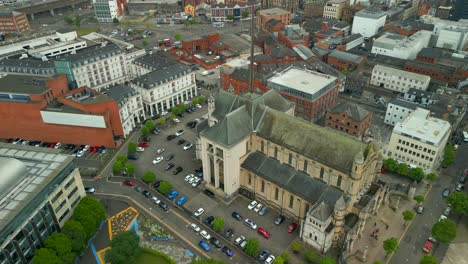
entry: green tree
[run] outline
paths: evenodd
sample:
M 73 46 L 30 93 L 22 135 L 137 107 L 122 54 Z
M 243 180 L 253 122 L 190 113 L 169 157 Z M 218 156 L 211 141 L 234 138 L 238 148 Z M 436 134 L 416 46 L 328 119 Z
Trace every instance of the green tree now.
M 124 164 L 124 162 L 125 164 L 128 160 L 127 156 L 123 155 L 118 155 L 116 159 L 118 161 Z
M 145 126 L 144 125 L 141 129 L 141 133 L 145 136 L 148 136 L 150 133 L 151 132 L 149 128 Z
M 253 257 L 257 257 L 259 249 L 259 242 L 258 240 L 254 238 L 249 238 L 251 239 L 248 239 L 245 245 L 244 251 L 250 256 Z
M 424 256 L 423 256 L 419 263 L 420 264 L 436 264 L 438 263 L 436 258 L 434 256 L 426 255 Z
M 399 175 L 406 176 L 408 175 L 408 172 L 409 170 L 407 165 L 403 163 L 397 165 L 396 171 Z
M 79 27 L 81 26 L 81 18 L 78 14 L 77 16 L 76 14 L 75 19 L 74 21 L 76 26 Z
M 172 113 L 171 115 L 170 113 L 170 119 L 173 120 L 177 117 L 176 114 Z
M 55 252 L 60 259 L 62 259 L 64 263 L 72 263 L 75 257 L 75 255 L 72 251 L 72 243 L 71 239 L 67 236 L 65 234 L 61 233 L 54 232 L 50 236 L 49 235 L 45 241 L 45 247 Z
M 248 17 L 249 16 L 249 12 L 246 10 L 245 9 L 242 13 L 242 18 L 244 18 L 244 19 Z
M 112 169 L 114 174 L 118 174 L 122 172 L 124 168 L 124 164 L 121 162 L 117 161 L 113 164 L 113 168 Z
M 228 15 L 227 18 L 227 20 L 233 21 L 234 20 L 234 16 L 232 15 Z
M 344 75 L 348 75 L 349 74 L 349 70 L 346 68 L 342 70 L 342 72 Z
M 160 193 L 163 193 L 161 194 L 165 195 L 169 194 L 172 190 L 173 188 L 171 184 L 167 181 L 162 181 L 158 189 Z
M 299 242 L 296 241 L 292 243 L 291 246 L 291 250 L 295 253 L 297 254 L 298 253 L 302 250 L 302 246 L 301 245 Z
M 118 18 L 113 18 L 113 23 L 115 24 L 119 24 L 120 20 L 119 22 Z
M 186 107 L 185 103 L 183 103 L 179 105 L 178 107 L 182 113 L 183 112 L 186 110 L 187 106 Z
M 213 228 L 216 232 L 220 232 L 224 230 L 224 219 L 219 217 L 216 217 L 213 223 Z
M 279 256 L 284 260 L 284 263 L 289 263 L 290 259 L 291 261 L 291 256 L 289 252 L 286 251 L 284 252 Z
M 76 253 L 80 253 L 86 241 L 86 232 L 82 225 L 77 221 L 72 219 L 69 219 L 65 224 L 61 232 L 67 236 L 68 237 L 69 237 L 72 243 L 72 251 Z
M 387 170 L 391 172 L 395 172 L 397 168 L 398 165 L 396 160 L 391 158 L 384 160 L 384 166 Z
M 161 117 L 156 120 L 157 124 L 161 126 L 165 124 L 166 122 L 166 118 L 165 117 Z
M 304 253 L 304 258 L 307 263 L 318 263 L 319 261 L 319 256 L 313 251 L 312 251 L 309 250 Z
M 147 40 L 143 40 L 142 42 L 142 46 L 146 47 L 149 43 Z
M 424 196 L 420 195 L 418 195 L 413 198 L 416 202 L 420 204 L 421 203 L 423 203 L 425 199 Z
M 320 260 L 319 264 L 336 264 L 335 258 L 334 260 L 333 258 L 329 256 L 324 256 L 326 257 L 322 257 Z
M 128 145 L 128 153 L 135 153 L 137 148 L 137 144 L 134 142 L 129 142 Z
M 57 255 L 54 251 L 47 248 L 40 248 L 34 252 L 34 256 L 32 260 L 32 264 L 63 264 L 63 262 Z
M 455 160 L 455 153 L 451 144 L 447 144 L 445 147 L 444 152 L 442 163 L 441 163 L 443 167 L 447 167 L 453 164 Z
M 94 233 L 99 224 L 97 222 L 95 218 L 91 215 L 79 213 L 75 212 L 77 211 L 75 209 L 74 219 L 82 225 L 86 233 L 86 239 L 89 239 Z
M 198 104 L 199 100 L 196 96 L 195 98 L 193 98 L 191 102 L 192 102 L 192 105 L 194 105 Z
M 145 127 L 147 127 L 150 131 L 154 129 L 155 128 L 155 124 L 150 120 L 149 120 L 145 122 Z
M 190 263 L 193 264 L 224 264 L 224 262 L 219 260 L 211 259 L 201 259 L 197 260 L 194 260 Z
M 403 216 L 404 221 L 405 219 L 405 223 L 407 223 L 411 221 L 414 217 L 415 216 L 413 212 L 408 210 L 405 210 L 402 214 Z
M 203 104 L 205 99 L 205 97 L 203 96 L 199 96 L 198 98 L 198 102 L 199 104 Z
M 276 257 L 273 263 L 274 264 L 283 264 L 285 263 L 284 259 L 280 256 Z
M 464 215 L 468 214 L 468 194 L 464 192 L 453 192 L 448 196 L 447 201 L 452 207 L 453 211 L 459 214 L 464 214 Z
M 74 20 L 68 16 L 66 16 L 65 15 L 64 20 L 66 23 L 66 24 L 70 25 L 73 24 Z
M 150 171 L 146 171 L 143 175 L 142 178 L 144 182 L 149 184 L 150 183 L 154 181 L 156 177 L 156 174 L 154 172 Z
M 180 33 L 176 33 L 178 34 L 175 34 L 174 38 L 176 41 L 180 41 L 182 38 Z
M 444 219 L 439 221 L 433 225 L 432 230 L 432 236 L 438 241 L 444 243 L 449 243 L 455 239 L 456 237 L 456 225 L 453 221 L 448 219 Z
M 391 237 L 383 242 L 383 247 L 387 255 L 387 256 L 395 252 L 398 248 L 398 242 L 397 238 L 393 237 Z
M 409 170 L 408 174 L 410 178 L 419 182 L 419 181 L 423 180 L 425 175 L 423 169 L 419 167 L 415 168 L 413 168 Z
M 176 106 L 174 106 L 171 110 L 172 114 L 177 115 L 181 113 L 181 111 L 180 107 Z
M 96 229 L 105 218 L 106 216 L 105 209 L 103 205 L 98 201 L 92 197 L 88 196 L 82 198 L 78 205 L 75 209 L 73 219 L 79 222 L 85 230 L 87 239 L 91 237 Z
M 376 261 L 372 264 L 382 264 L 382 262 L 380 261 Z
M 136 166 L 132 163 L 129 163 L 125 164 L 125 171 L 130 175 L 132 175 L 136 173 Z
M 142 250 L 139 244 L 139 236 L 135 232 L 131 231 L 126 231 L 115 235 L 110 243 L 111 249 L 106 252 L 105 257 L 106 262 L 117 264 L 130 264 L 137 263 L 137 259 L 141 254 Z
M 438 175 L 435 173 L 430 173 L 426 175 L 426 179 L 432 182 L 434 182 L 438 179 Z

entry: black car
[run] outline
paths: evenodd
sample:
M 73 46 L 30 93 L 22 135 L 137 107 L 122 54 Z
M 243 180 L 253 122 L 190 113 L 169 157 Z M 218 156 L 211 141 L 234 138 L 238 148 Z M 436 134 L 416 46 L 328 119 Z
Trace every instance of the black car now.
M 165 171 L 169 171 L 171 169 L 176 165 L 172 163 L 170 163 L 165 167 Z
M 151 142 L 151 138 L 147 137 L 143 137 L 142 140 L 144 142 Z
M 180 139 L 177 143 L 179 145 L 181 145 L 185 143 L 186 141 L 184 139 Z
M 173 171 L 173 175 L 176 175 L 183 171 L 183 168 L 179 166 L 180 167 L 178 167 Z
M 127 157 L 128 159 L 133 160 L 138 160 L 138 158 L 139 158 L 137 154 L 131 153 L 133 154 L 128 154 Z
M 149 191 L 145 190 L 141 193 L 146 197 L 149 198 L 151 197 L 151 193 Z
M 205 224 L 211 227 L 213 224 L 215 218 L 213 217 L 215 216 L 210 216 L 208 217 L 204 220 L 204 222 Z
M 277 219 L 276 219 L 274 223 L 277 225 L 279 225 L 284 221 L 285 217 L 281 215 L 279 215 Z
M 224 234 L 225 236 L 225 237 L 229 238 L 233 236 L 234 234 L 234 230 L 230 228 L 231 229 L 227 229 Z
M 267 249 L 265 249 L 259 254 L 258 259 L 258 260 L 262 262 L 266 260 L 266 258 L 270 255 L 270 251 Z
M 158 206 L 164 210 L 164 211 L 168 211 L 169 210 L 169 206 L 167 205 L 162 201 L 157 205 L 160 205 Z
M 180 113 L 176 115 L 179 117 L 182 118 L 184 117 L 184 114 L 182 113 Z
M 160 133 L 155 129 L 154 128 L 151 132 L 156 135 L 157 135 Z
M 159 180 L 157 181 L 153 184 L 154 189 L 155 188 L 159 188 L 160 184 L 161 184 L 162 180 Z
M 220 248 L 222 247 L 222 245 L 220 241 L 214 237 L 211 237 L 210 239 L 210 243 L 214 245 L 215 247 Z
M 214 198 L 215 194 L 211 191 L 207 189 L 205 189 L 204 192 L 206 195 L 212 198 Z
M 166 139 L 168 140 L 166 141 L 170 141 L 174 139 L 175 138 L 177 137 L 174 135 L 168 135 Z
M 242 221 L 243 219 L 243 218 L 239 213 L 235 212 L 233 212 L 232 215 L 232 217 L 238 220 L 238 221 Z
M 159 119 L 161 116 L 158 114 L 157 114 L 151 118 L 154 120 Z
M 166 158 L 167 162 L 168 161 L 172 160 L 175 156 L 173 154 L 169 154 Z

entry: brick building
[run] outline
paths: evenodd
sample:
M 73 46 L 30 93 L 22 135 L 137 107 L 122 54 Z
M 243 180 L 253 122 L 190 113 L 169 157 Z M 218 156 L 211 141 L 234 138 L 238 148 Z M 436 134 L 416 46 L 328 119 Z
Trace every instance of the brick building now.
M 309 46 L 309 33 L 304 30 L 303 28 L 296 24 L 294 25 L 290 25 L 284 26 L 282 30 L 278 32 L 278 39 L 285 45 L 290 48 L 292 48 L 300 44 L 304 45 L 305 47 Z
M 216 33 L 192 39 L 184 40 L 181 41 L 182 49 L 186 50 L 186 51 L 191 53 L 195 53 L 199 51 L 209 51 L 214 42 L 219 42 L 220 40 L 220 33 Z
M 366 57 L 361 56 L 350 53 L 337 50 L 333 50 L 328 56 L 328 58 L 327 63 L 334 66 L 336 68 L 341 71 L 345 70 L 352 71 L 358 69 L 359 69 L 365 65 L 366 61 Z
M 123 137 L 124 133 L 121 122 L 117 102 L 107 96 L 85 87 L 69 90 L 66 75 L 57 75 L 48 79 L 40 79 L 35 77 L 15 76 L 7 76 L 0 79 L 0 121 L 2 125 L 0 132 L 0 138 L 21 138 L 32 141 L 58 142 L 70 144 L 79 144 L 105 146 L 111 148 L 115 147 L 119 142 L 118 138 Z
M 19 33 L 26 32 L 30 30 L 30 26 L 29 25 L 28 20 L 25 14 L 15 11 L 1 11 L 0 14 L 0 32 L 5 33 Z
M 257 28 L 266 28 L 267 26 L 267 22 L 271 19 L 275 19 L 279 21 L 284 25 L 289 25 L 290 23 L 290 19 L 291 13 L 288 11 L 278 8 L 273 8 L 269 9 L 259 10 L 257 13 L 257 19 L 256 24 Z
M 327 112 L 326 116 L 325 125 L 327 127 L 341 131 L 348 134 L 356 137 L 360 139 L 366 134 L 370 126 L 372 118 L 372 113 L 368 111 L 360 106 L 356 104 L 347 102 L 339 105 Z
M 322 17 L 325 4 L 325 0 L 320 0 L 316 1 L 308 1 L 304 3 L 304 16 L 307 17 Z

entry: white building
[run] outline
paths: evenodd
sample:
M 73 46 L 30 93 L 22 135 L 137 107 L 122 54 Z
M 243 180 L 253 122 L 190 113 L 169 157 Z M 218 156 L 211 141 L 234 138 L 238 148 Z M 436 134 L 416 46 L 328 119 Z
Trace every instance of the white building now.
M 428 15 L 424 15 L 419 18 L 421 22 L 434 25 L 433 33 L 437 38 L 436 47 L 445 48 L 453 50 L 463 50 L 465 46 L 468 42 L 468 20 L 464 19 L 457 21 L 445 20 L 435 17 Z
M 383 30 L 386 20 L 386 13 L 380 10 L 376 9 L 365 9 L 356 13 L 353 20 L 352 29 L 352 34 L 356 34 L 358 33 L 367 38 L 373 37 L 375 35 L 380 31 Z
M 431 37 L 432 33 L 430 31 L 422 30 L 417 32 L 411 36 L 407 37 L 401 35 L 390 33 L 386 33 L 380 37 L 374 40 L 372 49 L 371 53 L 375 54 L 379 54 L 396 58 L 405 59 L 415 59 L 419 51 L 423 48 L 428 47 Z
M 398 99 L 394 99 L 388 103 L 386 112 L 384 120 L 385 123 L 393 126 L 397 123 L 402 122 L 417 108 L 418 108 L 418 104 Z
M 427 90 L 431 79 L 429 76 L 413 73 L 393 68 L 380 65 L 376 65 L 373 69 L 370 84 L 375 86 L 379 86 L 394 91 L 402 93 L 408 92 L 410 88 L 414 88 L 420 90 Z
M 405 163 L 411 166 L 415 166 L 423 168 L 426 173 L 434 171 L 438 168 L 442 159 L 445 147 L 449 137 L 451 129 L 450 125 L 447 121 L 430 117 L 430 111 L 421 108 L 417 108 L 414 112 L 409 115 L 404 121 L 395 125 L 389 143 L 385 152 L 386 157 L 392 158 Z
M 128 86 L 123 84 L 119 84 L 111 87 L 106 91 L 106 94 L 117 102 L 119 109 L 119 113 L 125 137 L 136 127 L 138 123 L 144 121 L 145 112 L 144 112 L 142 96 L 134 89 Z
M 334 19 L 340 19 L 342 15 L 343 9 L 346 3 L 346 0 L 331 0 L 327 2 L 326 3 L 324 7 L 323 17 L 325 18 Z
M 100 22 L 113 22 L 114 17 L 115 18 L 119 19 L 123 14 L 125 9 L 126 9 L 126 4 L 127 0 L 93 0 L 93 3 L 97 20 Z
M 140 76 L 134 79 L 131 84 L 131 87 L 135 88 L 142 96 L 144 107 L 147 115 L 153 116 L 184 102 L 185 101 L 197 96 L 195 73 L 189 66 L 182 64 L 166 60 L 160 57 L 151 55 L 148 55 L 135 60 L 136 70 Z M 156 64 L 149 64 L 153 60 Z

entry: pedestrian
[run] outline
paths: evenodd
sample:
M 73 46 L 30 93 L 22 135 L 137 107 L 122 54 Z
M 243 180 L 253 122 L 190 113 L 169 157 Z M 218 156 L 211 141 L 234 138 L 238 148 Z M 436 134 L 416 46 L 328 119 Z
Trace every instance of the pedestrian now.
M 389 229 L 389 225 L 386 225 L 386 229 L 388 230 Z
M 376 226 L 376 222 L 374 222 L 374 226 Z

